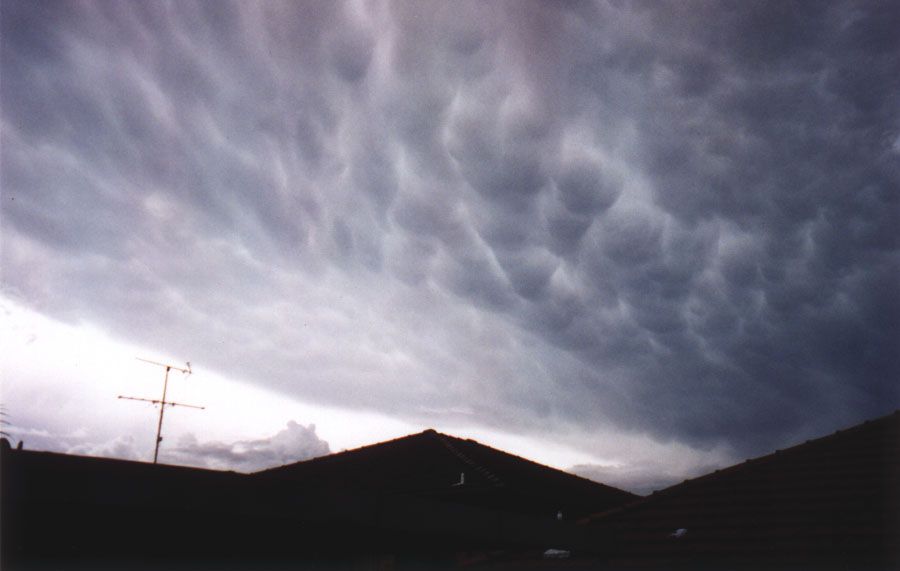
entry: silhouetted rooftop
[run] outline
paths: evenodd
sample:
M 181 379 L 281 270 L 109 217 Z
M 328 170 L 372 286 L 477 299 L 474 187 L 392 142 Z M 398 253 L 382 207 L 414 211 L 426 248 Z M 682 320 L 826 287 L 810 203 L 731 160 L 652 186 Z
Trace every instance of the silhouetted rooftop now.
M 618 506 L 636 499 L 634 494 L 608 486 L 498 450 L 471 440 L 457 438 L 430 430 L 381 443 L 259 472 L 254 477 L 284 480 L 306 487 L 324 486 L 339 488 L 420 495 L 443 500 L 552 516 L 562 511 L 565 518 L 572 519 L 600 510 Z
M 174 562 L 224 557 L 254 565 L 263 559 L 316 566 L 325 561 L 352 562 L 380 553 L 446 557 L 460 551 L 515 548 L 534 549 L 563 545 L 576 534 L 575 516 L 620 505 L 636 496 L 469 441 L 431 431 L 250 475 L 120 460 L 2 448 L 3 562 L 28 563 L 44 560 L 63 567 L 76 560 L 115 562 L 159 558 L 161 568 Z M 558 521 L 557 512 L 565 513 L 565 521 Z M 164 540 L 153 540 L 164 532 Z
M 768 560 L 790 566 L 792 562 L 820 562 L 829 566 L 866 568 L 866 562 L 900 562 L 900 528 L 900 412 L 688 481 L 619 508 L 585 518 L 599 540 L 598 549 L 612 554 L 617 566 L 657 567 L 677 563 L 750 562 Z

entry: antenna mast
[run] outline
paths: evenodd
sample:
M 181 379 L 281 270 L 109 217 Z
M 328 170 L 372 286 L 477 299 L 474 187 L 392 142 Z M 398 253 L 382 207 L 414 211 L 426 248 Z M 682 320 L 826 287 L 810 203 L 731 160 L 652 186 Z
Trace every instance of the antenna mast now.
M 142 401 L 160 405 L 160 409 L 153 461 L 154 465 L 157 463 L 159 447 L 162 440 L 161 432 L 163 421 L 165 406 L 180 406 L 197 409 L 204 410 L 206 407 L 184 404 L 166 400 L 167 388 L 169 373 L 172 370 L 178 371 L 186 375 L 192 374 L 190 362 L 186 362 L 186 368 L 182 368 L 137 357 L 137 360 L 165 368 L 164 385 L 161 399 L 148 399 L 118 395 L 119 399 Z
M 7 411 L 6 413 L 5 405 L 0 404 L 0 428 L 1 428 L 9 424 L 9 423 L 4 417 L 8 416 Z M 11 437 L 9 433 L 4 430 L 0 429 L 0 437 L 4 437 L 9 438 Z

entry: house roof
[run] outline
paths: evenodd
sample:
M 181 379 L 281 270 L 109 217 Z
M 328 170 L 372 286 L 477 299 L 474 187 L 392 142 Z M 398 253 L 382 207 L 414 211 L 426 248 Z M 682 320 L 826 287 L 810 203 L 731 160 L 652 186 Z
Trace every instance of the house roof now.
M 565 518 L 576 518 L 598 510 L 608 509 L 637 499 L 634 494 L 582 478 L 490 447 L 471 440 L 457 438 L 430 430 L 381 443 L 258 472 L 256 478 L 289 481 L 292 485 L 319 486 L 425 496 L 443 500 L 538 514 L 556 514 L 561 510 Z
M 189 508 L 207 508 L 217 506 L 235 496 L 235 491 L 241 487 L 245 476 L 239 473 L 106 458 L 64 454 L 40 451 L 3 449 L 3 492 L 8 500 L 39 496 L 43 502 L 64 501 L 70 503 L 76 502 L 86 505 L 110 505 L 129 509 L 154 505 L 161 503 Z
M 147 538 L 165 528 L 165 541 L 152 548 L 153 557 L 237 557 L 250 562 L 311 557 L 355 557 L 368 551 L 437 554 L 476 549 L 533 549 L 565 546 L 578 535 L 577 516 L 630 501 L 636 496 L 469 441 L 429 431 L 402 438 L 250 475 L 110 459 L 13 449 L 3 445 L 0 484 L 3 557 L 25 562 L 46 557 L 67 561 L 77 558 L 136 558 L 147 551 Z M 564 522 L 556 520 L 559 509 L 566 515 Z M 459 486 L 460 473 L 465 473 L 465 483 Z
M 582 521 L 592 528 L 597 550 L 605 550 L 616 566 L 657 567 L 660 563 L 727 560 L 745 562 L 769 559 L 787 564 L 791 561 L 821 561 L 837 567 L 851 561 L 857 568 L 863 561 L 900 561 L 900 411 L 890 415 L 844 430 L 668 488 L 629 505 L 591 516 Z

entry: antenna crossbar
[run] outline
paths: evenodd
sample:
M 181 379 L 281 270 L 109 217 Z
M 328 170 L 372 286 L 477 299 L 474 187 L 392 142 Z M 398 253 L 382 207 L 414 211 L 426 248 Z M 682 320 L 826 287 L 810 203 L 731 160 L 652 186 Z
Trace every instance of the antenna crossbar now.
M 171 401 L 167 401 L 161 404 L 167 406 L 171 406 L 173 407 L 178 406 L 197 409 L 205 410 L 205 407 L 201 406 L 193 405 Z M 148 399 L 144 398 L 134 397 L 119 395 L 118 398 L 121 399 L 139 401 L 149 402 L 155 405 L 161 403 L 161 401 L 157 399 Z
M 190 362 L 186 362 L 186 368 L 181 368 L 170 364 L 158 362 L 138 357 L 136 357 L 137 360 L 151 364 L 159 366 L 164 367 L 168 370 L 175 370 L 189 375 L 192 374 Z

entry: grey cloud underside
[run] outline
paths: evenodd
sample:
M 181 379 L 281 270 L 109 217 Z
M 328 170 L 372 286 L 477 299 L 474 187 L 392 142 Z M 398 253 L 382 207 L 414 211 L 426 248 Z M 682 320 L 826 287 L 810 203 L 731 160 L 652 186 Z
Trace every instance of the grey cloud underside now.
M 508 429 L 611 425 L 702 446 L 727 442 L 743 453 L 760 452 L 798 434 L 811 435 L 898 407 L 898 260 L 900 129 L 898 121 L 900 10 L 894 2 L 648 3 L 403 3 L 227 3 L 221 2 L 44 4 L 3 2 L 2 95 L 3 278 L 7 292 L 61 318 L 94 322 L 129 338 L 297 396 L 413 417 L 462 414 Z

